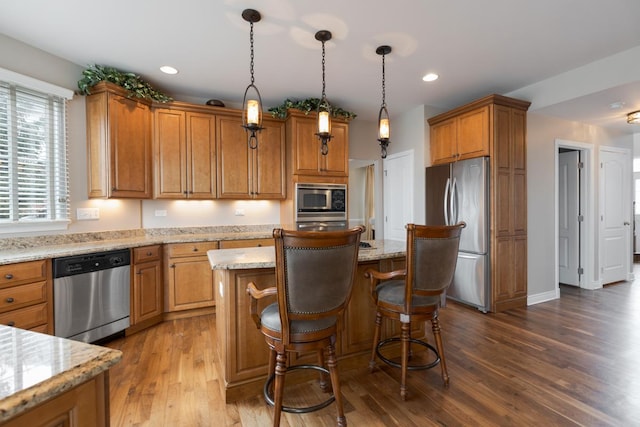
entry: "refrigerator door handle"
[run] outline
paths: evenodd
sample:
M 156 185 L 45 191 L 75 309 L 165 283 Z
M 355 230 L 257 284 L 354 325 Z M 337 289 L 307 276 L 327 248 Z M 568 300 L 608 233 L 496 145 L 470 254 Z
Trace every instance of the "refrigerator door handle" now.
M 444 195 L 443 203 L 444 217 L 445 225 L 450 225 L 449 221 L 450 205 L 450 197 L 451 182 L 450 178 L 447 178 Z
M 458 205 L 457 201 L 458 197 L 457 181 L 454 176 L 453 181 L 451 188 L 450 206 L 451 218 L 451 222 L 447 225 L 455 225 L 458 221 Z

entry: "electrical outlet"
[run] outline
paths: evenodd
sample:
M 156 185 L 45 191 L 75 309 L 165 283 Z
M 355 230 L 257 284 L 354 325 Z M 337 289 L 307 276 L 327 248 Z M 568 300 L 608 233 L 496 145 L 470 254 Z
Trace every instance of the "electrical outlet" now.
M 240 209 L 235 209 L 235 216 L 244 216 L 245 214 L 245 209 L 238 208 Z
M 155 213 L 154 213 L 156 217 L 166 217 L 167 215 L 167 210 L 155 210 Z
M 76 216 L 78 221 L 87 220 L 95 220 L 100 218 L 99 212 L 99 208 L 77 208 Z

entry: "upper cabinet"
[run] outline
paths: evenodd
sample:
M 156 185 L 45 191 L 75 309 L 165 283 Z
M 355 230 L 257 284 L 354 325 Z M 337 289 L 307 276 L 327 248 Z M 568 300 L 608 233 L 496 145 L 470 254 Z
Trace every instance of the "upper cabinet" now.
M 258 147 L 252 150 L 248 144 L 247 134 L 242 125 L 241 112 L 236 114 L 222 115 L 218 117 L 216 122 L 217 132 L 216 136 L 218 160 L 218 198 L 225 199 L 275 199 L 280 200 L 286 198 L 286 187 L 284 161 L 285 157 L 285 129 L 284 122 L 280 120 L 264 118 L 263 123 L 263 128 L 258 135 Z
M 465 159 L 489 155 L 490 145 L 489 129 L 490 125 L 489 116 L 490 118 L 489 106 L 485 105 L 463 112 L 453 114 L 455 110 L 429 119 L 431 148 L 431 160 L 433 164 L 442 164 Z
M 154 122 L 153 142 L 154 162 L 154 198 L 163 199 L 212 199 L 216 197 L 216 116 L 211 112 L 206 111 L 202 112 L 187 104 L 179 103 L 173 103 L 167 108 L 154 108 L 153 116 Z
M 321 143 L 316 134 L 316 113 L 305 114 L 297 110 L 289 110 L 289 115 L 287 119 L 287 148 L 291 173 L 293 175 L 336 177 L 348 177 L 348 123 L 332 118 L 331 131 L 332 137 L 328 143 L 328 154 L 322 155 L 321 151 Z
M 151 113 L 149 102 L 127 98 L 127 91 L 110 83 L 102 82 L 92 88 L 92 94 L 86 97 L 87 130 L 88 186 L 89 197 L 140 198 L 150 198 L 152 194 L 151 187 Z

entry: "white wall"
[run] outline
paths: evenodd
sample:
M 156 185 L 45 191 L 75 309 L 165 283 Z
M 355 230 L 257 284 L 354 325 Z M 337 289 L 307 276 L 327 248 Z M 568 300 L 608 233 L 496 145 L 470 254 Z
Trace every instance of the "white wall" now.
M 617 134 L 599 127 L 549 117 L 529 112 L 527 119 L 527 175 L 528 219 L 528 297 L 551 292 L 555 289 L 555 212 L 556 206 L 555 183 L 555 140 L 559 139 L 594 144 L 594 164 L 598 164 L 598 147 L 605 146 L 632 148 L 633 136 Z M 593 179 L 595 186 L 594 210 L 593 217 L 598 218 L 598 196 L 599 168 L 596 167 Z M 587 260 L 584 268 L 596 269 L 598 256 L 597 243 L 593 259 Z M 598 242 L 598 230 L 595 229 L 595 242 Z M 595 274 L 596 280 L 599 276 L 596 270 Z

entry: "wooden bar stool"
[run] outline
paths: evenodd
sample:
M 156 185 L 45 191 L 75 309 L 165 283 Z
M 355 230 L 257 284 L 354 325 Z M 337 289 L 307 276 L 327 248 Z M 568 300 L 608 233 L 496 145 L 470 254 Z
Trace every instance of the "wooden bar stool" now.
M 281 411 L 297 413 L 311 412 L 322 408 L 335 401 L 338 413 L 337 426 L 347 426 L 340 390 L 335 350 L 339 321 L 349 301 L 357 269 L 359 243 L 364 227 L 357 227 L 346 231 L 318 232 L 290 231 L 279 229 L 274 230 L 276 258 L 276 287 L 259 290 L 254 283 L 248 283 L 247 292 L 251 297 L 250 312 L 257 326 L 264 335 L 271 352 L 269 367 L 269 375 L 264 388 L 265 400 L 274 406 L 274 426 L 280 425 Z M 304 408 L 295 408 L 283 406 L 284 381 L 286 372 L 295 369 L 315 369 L 321 372 L 321 389 L 327 390 L 325 378 L 329 374 L 334 395 L 320 404 Z M 318 365 L 286 366 L 288 352 L 318 352 Z M 277 295 L 277 302 L 267 306 L 261 313 L 257 314 L 257 300 L 269 295 Z M 328 355 L 326 368 L 324 364 L 324 349 Z M 271 382 L 275 383 L 271 397 Z
M 370 279 L 372 296 L 377 308 L 373 346 L 369 366 L 372 372 L 375 368 L 375 359 L 376 355 L 383 361 L 392 366 L 401 368 L 401 382 L 400 393 L 403 400 L 407 398 L 406 376 L 408 370 L 432 368 L 437 364 L 441 365 L 443 383 L 448 387 L 449 381 L 441 334 L 438 312 L 442 296 L 453 280 L 457 260 L 460 234 L 466 223 L 460 223 L 453 226 L 429 226 L 410 224 L 406 225 L 407 233 L 406 269 L 383 273 L 369 268 L 364 276 Z M 431 321 L 436 348 L 425 342 L 411 337 L 411 322 Z M 410 344 L 421 345 L 433 353 L 436 358 L 431 363 L 409 366 Z M 381 326 L 383 317 L 401 321 L 401 337 L 380 341 Z M 394 341 L 401 341 L 401 364 L 395 363 L 381 354 L 381 348 Z

